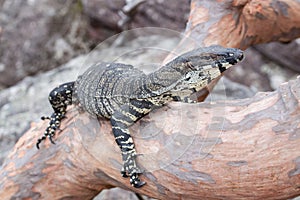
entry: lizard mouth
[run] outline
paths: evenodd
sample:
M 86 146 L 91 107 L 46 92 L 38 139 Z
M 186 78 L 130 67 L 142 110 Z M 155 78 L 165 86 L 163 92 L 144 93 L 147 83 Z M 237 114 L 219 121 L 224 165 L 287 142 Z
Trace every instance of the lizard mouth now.
M 231 57 L 230 58 L 226 58 L 226 62 L 232 65 L 234 65 L 238 63 L 238 59 Z
M 243 51 L 239 50 L 239 51 L 233 53 L 229 53 L 226 58 L 223 59 L 225 60 L 215 62 L 214 65 L 220 69 L 218 70 L 222 73 L 230 67 L 234 65 L 243 60 L 244 56 Z

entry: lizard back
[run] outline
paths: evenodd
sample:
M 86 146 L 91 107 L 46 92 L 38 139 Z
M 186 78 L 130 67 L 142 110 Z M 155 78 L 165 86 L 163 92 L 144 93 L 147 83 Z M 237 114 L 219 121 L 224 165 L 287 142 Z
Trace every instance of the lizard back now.
M 82 108 L 92 114 L 106 118 L 110 118 L 114 111 L 119 109 L 123 104 L 128 104 L 130 99 L 138 98 L 140 91 L 144 83 L 146 76 L 144 73 L 131 65 L 129 65 L 118 63 L 97 63 L 89 68 L 89 69 L 80 76 L 78 78 L 75 83 L 75 87 L 73 97 L 75 103 L 79 103 Z

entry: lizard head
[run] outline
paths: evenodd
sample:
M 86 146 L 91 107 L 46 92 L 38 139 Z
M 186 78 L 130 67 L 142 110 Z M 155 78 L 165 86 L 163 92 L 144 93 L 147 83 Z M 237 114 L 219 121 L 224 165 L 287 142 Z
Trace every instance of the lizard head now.
M 205 86 L 210 82 L 221 75 L 227 69 L 236 64 L 242 60 L 244 56 L 243 51 L 238 49 L 232 48 L 226 48 L 219 46 L 211 46 L 209 47 L 201 48 L 193 50 L 179 56 L 169 63 L 168 66 L 172 68 L 181 74 L 181 78 L 178 82 L 176 86 L 177 89 L 183 89 L 192 88 L 197 91 L 198 91 Z
M 212 71 L 217 70 L 221 73 L 242 60 L 244 56 L 243 51 L 239 49 L 231 48 L 226 48 L 219 46 L 215 45 L 215 46 L 206 47 L 193 50 L 181 55 L 176 60 L 183 64 L 181 65 L 172 65 L 179 68 L 177 70 L 181 71 L 181 70 L 186 72 L 191 71 Z

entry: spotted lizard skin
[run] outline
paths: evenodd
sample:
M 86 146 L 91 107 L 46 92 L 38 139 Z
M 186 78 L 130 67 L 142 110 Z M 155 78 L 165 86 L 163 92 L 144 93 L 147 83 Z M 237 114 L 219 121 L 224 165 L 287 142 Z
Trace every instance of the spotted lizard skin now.
M 138 177 L 142 172 L 137 165 L 135 158 L 137 154 L 134 146 L 134 142 L 128 128 L 141 118 L 156 108 L 163 106 L 171 101 L 180 101 L 188 103 L 197 103 L 189 97 L 190 95 L 202 89 L 226 70 L 243 59 L 243 53 L 241 50 L 232 48 L 224 48 L 220 46 L 210 46 L 212 47 L 201 48 L 193 50 L 181 55 L 152 73 L 147 75 L 133 66 L 119 63 L 99 63 L 92 66 L 74 82 L 65 83 L 52 90 L 49 95 L 49 100 L 55 112 L 49 117 L 44 117 L 41 119 L 50 119 L 49 125 L 46 129 L 43 136 L 37 140 L 37 148 L 39 148 L 40 143 L 48 137 L 53 144 L 53 137 L 66 113 L 67 105 L 76 104 L 91 114 L 99 117 L 103 117 L 110 120 L 113 134 L 122 154 L 123 166 L 121 173 L 123 177 L 129 176 L 131 185 L 138 188 L 146 184 Z

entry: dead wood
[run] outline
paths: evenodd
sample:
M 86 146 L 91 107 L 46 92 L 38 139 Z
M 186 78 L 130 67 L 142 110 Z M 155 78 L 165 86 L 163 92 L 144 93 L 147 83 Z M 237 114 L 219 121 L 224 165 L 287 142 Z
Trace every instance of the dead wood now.
M 258 0 L 224 0 L 220 1 L 216 0 L 192 0 L 190 15 L 186 29 L 186 35 L 197 40 L 199 46 L 208 46 L 212 44 L 218 44 L 224 46 L 234 47 L 244 49 L 252 45 L 274 41 L 288 42 L 300 36 L 300 5 L 299 1 L 293 0 L 266 0 L 262 1 Z
M 109 122 L 104 120 L 97 120 L 85 113 L 79 113 L 76 108 L 71 107 L 55 140 L 57 144 L 52 146 L 48 141 L 41 146 L 41 150 L 37 150 L 35 146 L 36 139 L 43 133 L 47 123 L 32 124 L 31 128 L 18 142 L 0 170 L 0 199 L 60 199 L 64 198 L 81 199 L 91 199 L 103 189 L 113 187 L 121 187 L 160 199 L 249 199 L 285 199 L 300 195 L 300 106 L 300 78 L 282 85 L 276 92 L 258 94 L 250 99 L 213 103 L 189 104 L 173 103 L 152 113 L 141 120 L 131 128 L 139 155 L 138 163 L 146 171 L 141 177 L 148 184 L 139 190 L 129 186 L 129 180 L 120 177 L 121 160 L 120 151 L 114 141 Z M 195 38 L 204 46 L 219 44 L 226 46 L 239 47 L 244 49 L 253 44 L 271 41 L 289 41 L 299 36 L 299 2 L 295 0 L 278 1 L 225 1 L 193 0 L 186 34 Z

